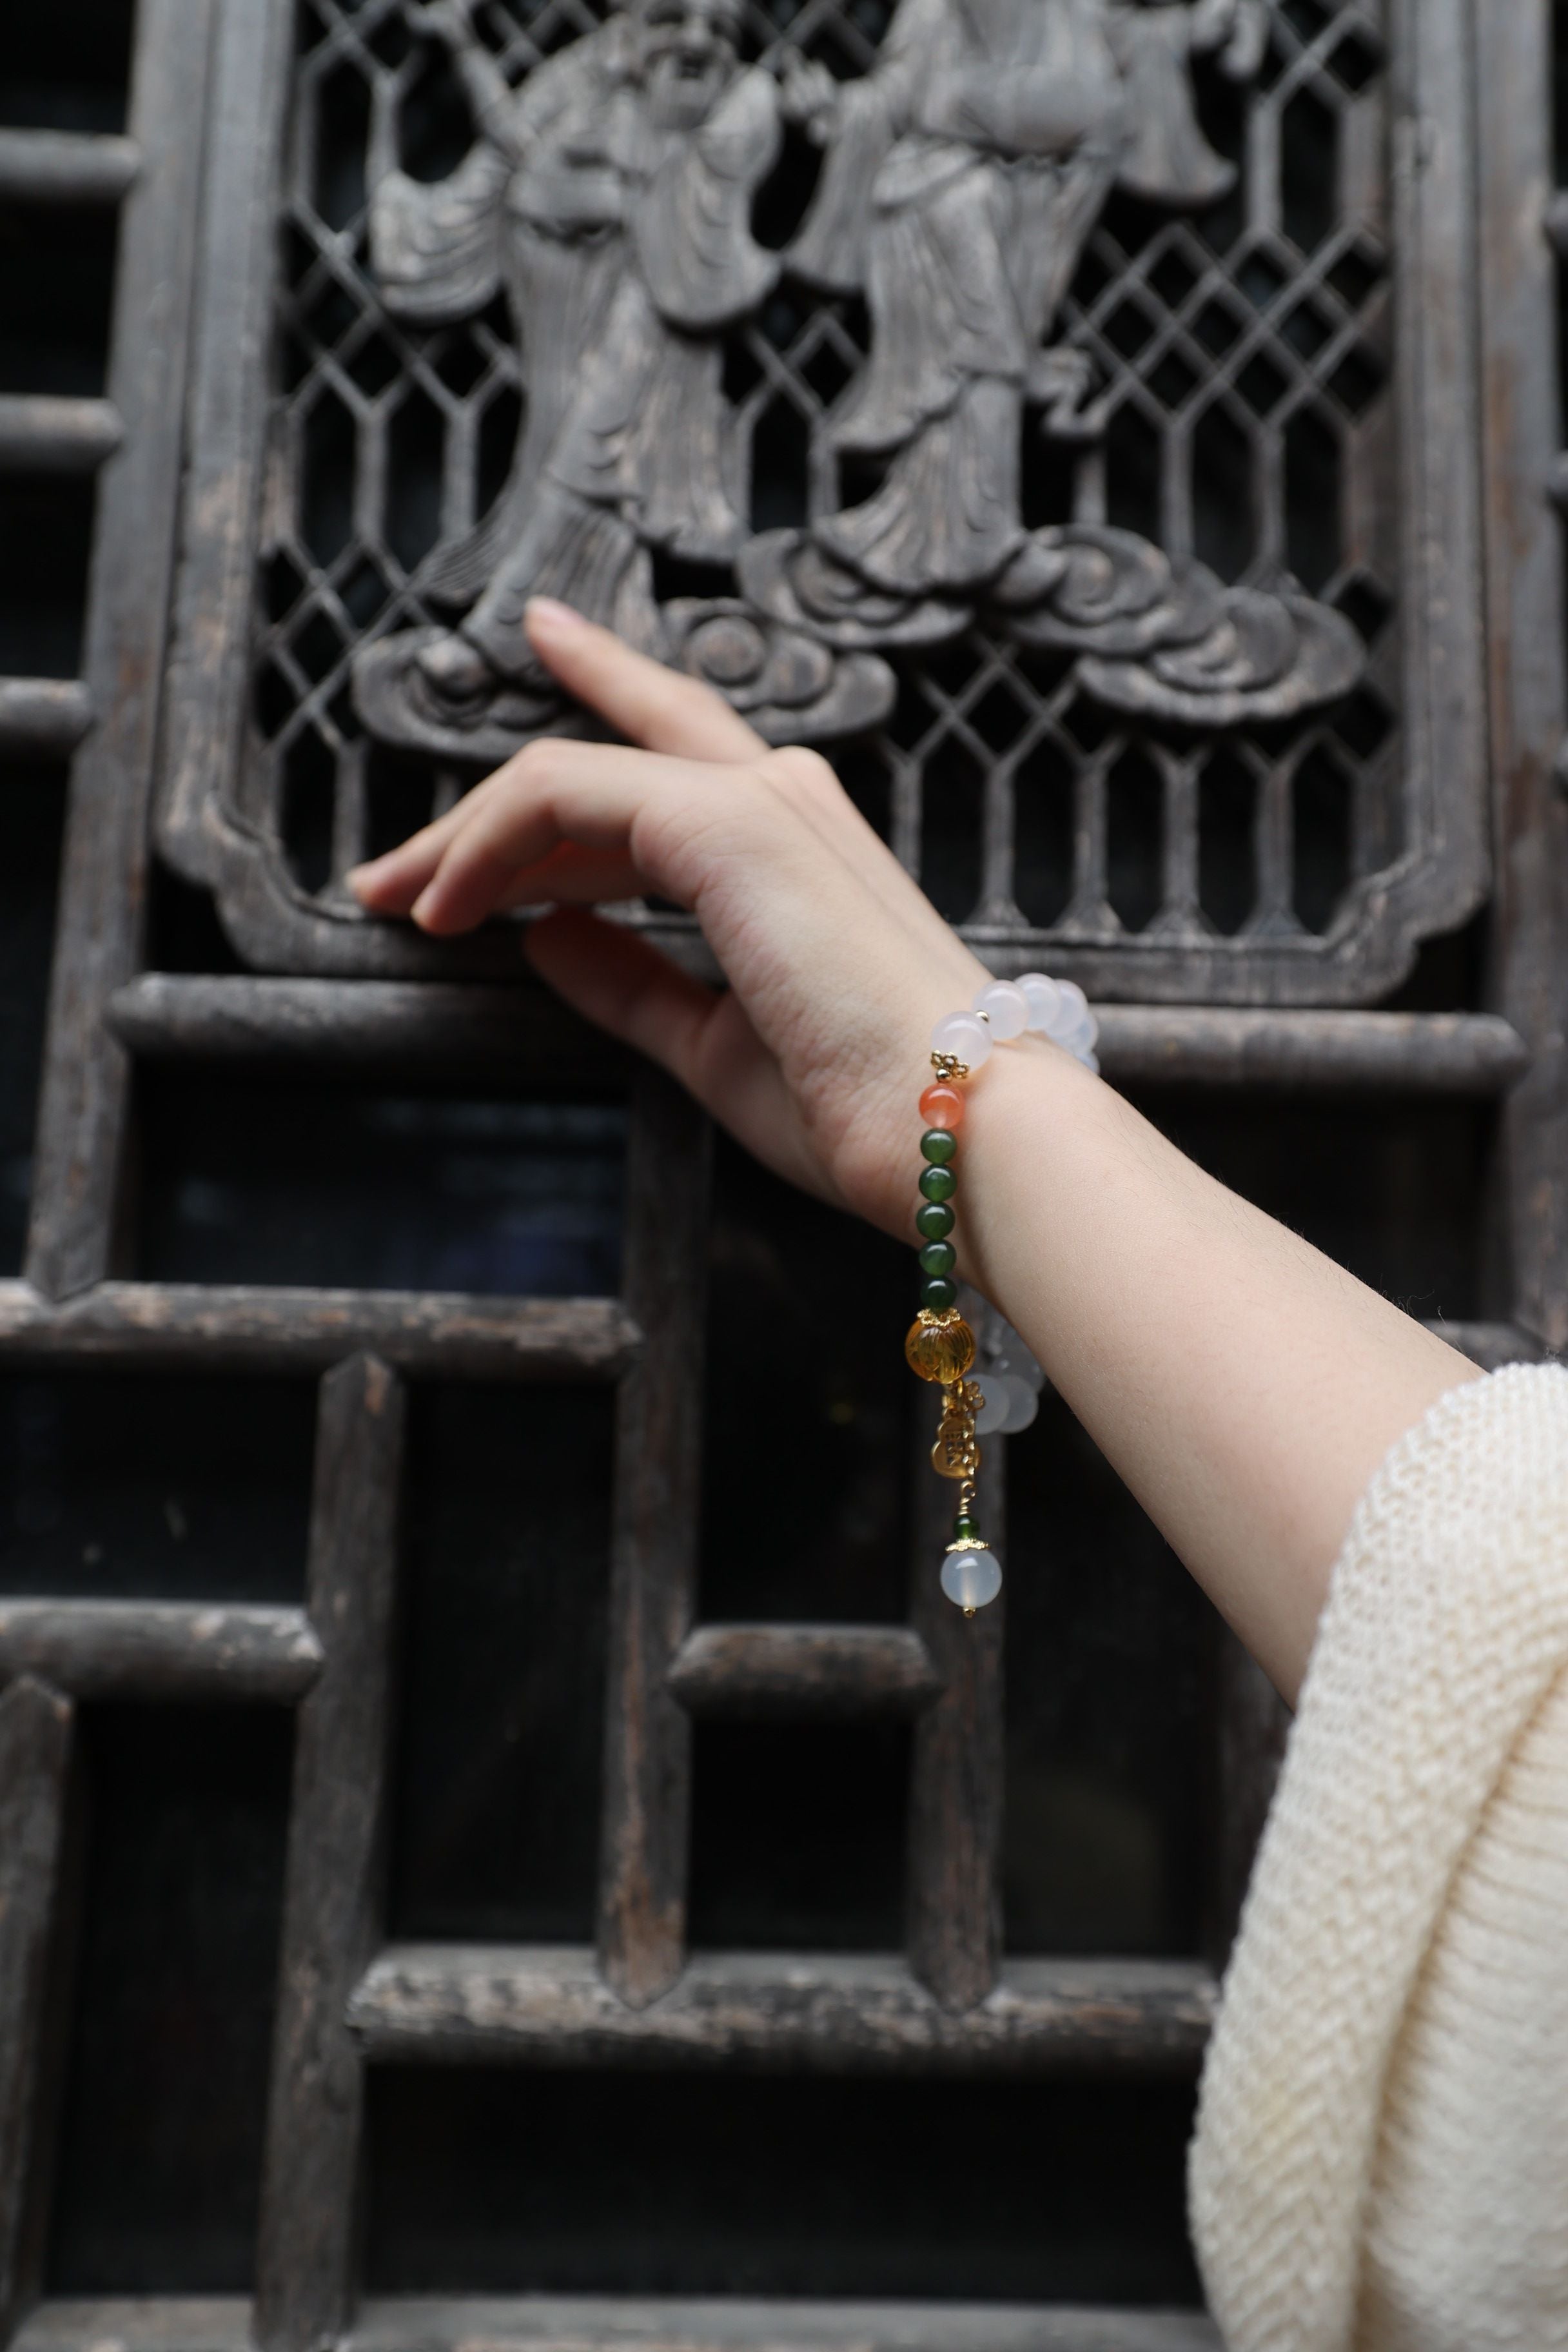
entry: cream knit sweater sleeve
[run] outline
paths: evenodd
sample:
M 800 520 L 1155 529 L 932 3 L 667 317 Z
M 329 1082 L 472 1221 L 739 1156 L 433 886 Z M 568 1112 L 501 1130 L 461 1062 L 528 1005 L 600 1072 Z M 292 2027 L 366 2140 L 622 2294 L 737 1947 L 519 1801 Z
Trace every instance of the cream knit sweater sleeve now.
M 1194 2226 L 1211 2305 L 1230 2352 L 1546 2352 L 1568 2347 L 1568 1369 L 1518 1366 L 1455 1391 L 1394 1449 L 1361 1503 L 1334 1576 L 1230 1969 L 1203 2084 L 1189 2173 Z

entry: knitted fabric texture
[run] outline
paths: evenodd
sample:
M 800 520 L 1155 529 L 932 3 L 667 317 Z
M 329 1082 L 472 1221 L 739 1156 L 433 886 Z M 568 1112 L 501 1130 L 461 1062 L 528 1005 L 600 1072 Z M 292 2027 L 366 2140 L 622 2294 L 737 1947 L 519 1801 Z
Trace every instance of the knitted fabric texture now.
M 1462 2352 L 1568 2347 L 1568 1370 L 1518 1366 L 1451 1392 L 1394 1448 L 1360 1505 L 1333 1578 L 1205 2065 L 1190 2168 L 1192 2219 L 1211 2306 L 1230 2352 Z

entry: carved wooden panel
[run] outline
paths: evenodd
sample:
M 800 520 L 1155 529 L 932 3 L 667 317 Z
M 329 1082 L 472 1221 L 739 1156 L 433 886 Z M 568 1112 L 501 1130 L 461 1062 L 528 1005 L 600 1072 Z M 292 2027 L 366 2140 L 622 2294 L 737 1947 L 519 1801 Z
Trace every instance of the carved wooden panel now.
M 1227 1650 L 1210 1693 L 1176 1690 L 1193 1650 L 1059 1400 L 996 1478 L 1015 1579 L 973 1643 L 930 1610 L 932 1497 L 855 1358 L 817 1382 L 854 1546 L 826 1542 L 834 1482 L 775 1485 L 757 1433 L 784 1424 L 738 1339 L 801 1270 L 860 1304 L 866 1356 L 886 1315 L 817 1229 L 706 1205 L 701 1124 L 646 1075 L 633 1101 L 619 1295 L 558 1296 L 483 1206 L 351 1160 L 355 1215 L 464 1244 L 340 1262 L 342 1222 L 317 1214 L 337 1179 L 310 1087 L 616 1091 L 626 1073 L 536 992 L 430 983 L 462 960 L 354 920 L 333 877 L 364 838 L 384 836 L 474 772 L 467 740 L 398 741 L 412 697 L 462 683 L 480 608 L 546 503 L 505 488 L 535 406 L 525 301 L 486 292 L 499 217 L 453 22 L 368 0 L 139 0 L 129 133 L 0 128 L 0 199 L 121 211 L 104 398 L 0 396 L 0 457 L 22 475 L 97 467 L 97 529 L 81 677 L 0 676 L 0 751 L 74 760 L 23 1278 L 0 1278 L 1 1438 L 25 1543 L 0 1606 L 0 2325 L 24 2352 L 314 2345 L 1213 2351 L 1196 2310 L 1099 2301 L 1192 2294 L 1174 2221 L 1186 2084 L 1271 1784 L 1280 1725 L 1254 1670 Z M 1419 1003 L 1372 1012 L 1106 1007 L 1101 1050 L 1214 1165 L 1492 1365 L 1568 1342 L 1568 804 L 1551 773 L 1563 737 L 1561 544 L 1545 499 L 1563 435 L 1549 245 L 1552 23 L 1544 0 L 1077 9 L 1100 29 L 1125 111 L 994 76 L 925 89 L 959 147 L 968 108 L 992 110 L 963 201 L 1029 179 L 1025 101 L 1090 152 L 1029 376 L 967 372 L 1022 413 L 1016 484 L 1005 464 L 964 510 L 988 548 L 941 581 L 954 510 L 891 500 L 912 567 L 867 610 L 881 555 L 844 537 L 890 512 L 835 442 L 900 349 L 885 306 L 797 266 L 913 72 L 875 0 L 724 18 L 699 9 L 700 110 L 749 89 L 782 152 L 720 241 L 755 283 L 651 367 L 689 365 L 713 433 L 684 486 L 741 518 L 730 571 L 583 506 L 574 586 L 649 590 L 639 621 L 713 668 L 773 646 L 774 701 L 811 722 L 930 884 L 1000 963 L 1042 939 L 1102 994 L 1364 997 L 1482 886 L 1477 813 L 1489 782 L 1499 844 L 1485 979 L 1474 936 L 1426 963 Z M 240 2180 L 239 2263 L 197 2284 L 142 2235 L 83 2300 L 69 2241 L 74 2148 L 118 2187 L 154 2170 L 194 2096 L 262 2138 L 260 2074 L 137 2057 L 117 2139 L 72 2102 L 50 1992 L 69 1984 L 75 1919 L 132 1805 L 75 1807 L 104 1711 L 159 1727 L 252 1722 L 298 1743 L 258 2210 Z M 554 1816 L 582 1812 L 578 1917 L 408 1916 L 395 1864 L 415 1843 L 389 1746 L 436 1685 L 477 1717 L 462 1766 L 526 1716 Z M 531 2199 L 587 2114 L 582 2176 L 599 2263 L 629 2213 L 668 2284 L 720 2238 L 729 2175 L 816 2255 L 839 2210 L 844 2301 L 642 2296 L 606 2272 L 552 2294 Z M 879 1823 L 892 1917 L 839 1948 L 713 1904 L 714 1794 L 787 1875 L 754 1746 L 809 1820 Z M 476 12 L 479 36 L 524 110 L 610 46 L 586 0 Z M 876 2246 L 1043 2246 L 1046 2284 L 878 2302 Z M 245 1243 L 237 1262 L 162 1255 L 150 1234 L 270 1129 L 269 1162 L 203 1252 Z M 161 764 L 163 838 L 256 963 L 288 977 L 211 971 L 214 942 L 149 867 L 146 800 Z M 230 1913 L 225 2019 L 265 2001 L 277 1914 Z M 930 143 L 874 163 L 883 230 L 942 205 Z M 1256 699 L 1349 644 L 1362 673 L 1348 699 L 1265 718 Z M 258 1851 L 208 1853 L 168 1926 L 222 1914 Z M 203 1134 L 247 1104 L 217 1162 L 180 1159 L 157 1102 L 166 1082 Z M 489 1644 L 482 1705 L 419 1612 L 438 1588 L 472 1650 Z M 386 2263 L 430 2207 L 461 2224 L 421 2280 Z M 516 1432 L 576 1429 L 550 1495 L 520 1474 Z M 868 1746 L 822 1763 L 826 1731 L 906 1739 L 907 1776 L 882 1787 Z M 1047 0 L 965 20 L 1028 42 L 1068 15 Z M 649 2100 L 665 2109 L 627 2196 L 613 2166 Z M 928 417 L 891 434 L 885 484 L 932 452 Z M 531 1181 L 548 1153 L 537 1125 L 495 1129 Z M 650 59 L 631 75 L 633 163 L 652 121 Z M 857 741 L 837 690 L 896 698 Z M 607 1638 L 581 1531 L 601 1505 Z M 443 720 L 489 722 L 498 696 L 447 692 Z M 186 1476 L 224 1509 L 194 1544 Z M 76 1992 L 111 1984 L 125 1945 L 105 1944 Z M 438 1772 L 419 1837 L 453 1837 Z
M 876 820 L 999 970 L 1049 960 L 1103 997 L 1363 1002 L 1401 977 L 1421 936 L 1463 918 L 1483 886 L 1473 462 L 1455 421 L 1468 412 L 1466 92 L 1449 0 L 1419 10 L 1302 0 L 1103 1 L 1070 11 L 1030 0 L 647 4 L 613 17 L 587 0 L 310 0 L 293 23 L 261 8 L 229 40 L 233 138 L 218 142 L 180 626 L 183 686 L 162 810 L 164 853 L 216 889 L 230 934 L 259 968 L 384 974 L 510 965 L 504 939 L 439 950 L 357 916 L 341 877 L 534 734 L 579 726 L 521 644 L 525 596 L 557 593 L 725 689 L 773 739 L 824 741 Z M 1409 155 L 1390 100 L 1402 81 L 1426 126 Z

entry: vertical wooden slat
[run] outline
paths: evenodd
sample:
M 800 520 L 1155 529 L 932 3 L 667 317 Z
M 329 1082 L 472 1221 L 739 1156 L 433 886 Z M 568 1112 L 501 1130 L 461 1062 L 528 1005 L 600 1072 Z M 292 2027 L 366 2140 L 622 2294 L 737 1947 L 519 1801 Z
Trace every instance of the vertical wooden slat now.
M 354 2214 L 362 2106 L 362 2063 L 344 2021 L 349 1991 L 373 1952 L 379 1927 L 398 1502 L 405 1395 L 397 1375 L 374 1356 L 357 1356 L 332 1370 L 321 1382 L 310 1541 L 309 1611 L 325 1656 L 321 1678 L 298 1712 L 278 2014 L 274 2042 L 258 2245 L 256 2325 L 258 2342 L 271 2352 L 302 2352 L 338 2333 L 347 2318 L 352 2292 Z
M 26 1269 L 33 1285 L 54 1298 L 82 1289 L 110 1271 L 130 1075 L 129 1057 L 103 1024 L 108 998 L 137 969 L 142 928 L 148 816 L 174 559 L 201 161 L 201 137 L 211 14 L 208 0 L 142 0 L 129 126 L 144 163 L 124 203 L 117 272 L 109 395 L 124 425 L 124 442 L 101 473 L 86 638 L 86 682 L 97 725 L 76 760 L 65 840 L 59 929 L 53 970 Z
M 599 1950 L 605 1977 L 627 2002 L 641 2007 L 668 1988 L 683 1965 L 690 1789 L 689 1719 L 666 1686 L 670 1664 L 690 1627 L 693 1609 L 699 1503 L 710 1137 L 706 1121 L 683 1091 L 649 1068 L 635 1082 L 627 1183 L 625 1299 L 644 1337 L 642 1358 L 623 1382 L 619 1401 L 599 1910 Z
M 1391 111 L 1390 163 L 1400 595 L 1406 839 L 1428 839 L 1432 856 L 1392 866 L 1385 906 L 1416 935 L 1461 920 L 1483 901 L 1489 878 L 1489 841 L 1481 779 L 1486 764 L 1486 679 L 1481 585 L 1485 502 L 1474 423 L 1478 404 L 1474 67 L 1470 0 L 1386 0 Z
M 951 1535 L 957 1488 L 932 1475 L 928 1456 L 940 1407 L 933 1397 L 921 1416 L 910 1618 L 944 1684 L 942 1695 L 917 1721 L 913 1744 L 907 1885 L 908 1946 L 911 1967 L 945 2010 L 963 2013 L 985 1997 L 994 1981 L 1001 1940 L 999 1882 L 1004 1776 L 1003 1666 L 1005 1595 L 969 1620 L 941 1593 L 939 1580 L 942 1555 Z M 1005 1562 L 1005 1446 L 994 1440 L 984 1448 L 978 1497 L 983 1528 Z
M 25 1675 L 10 1685 L 0 1698 L 0 2343 L 8 2339 L 20 2311 L 37 2292 L 37 2236 L 45 2165 L 39 2161 L 47 2125 L 38 2113 L 41 2064 L 49 2036 L 47 2031 L 73 1724 L 72 1702 L 43 1682 Z
M 273 382 L 271 369 L 280 195 L 279 170 L 297 13 L 290 0 L 218 0 L 209 115 L 209 167 L 202 188 L 203 237 L 199 268 L 202 330 L 192 373 L 184 543 L 174 594 L 174 625 L 157 819 L 161 851 L 190 879 L 216 880 L 222 835 L 214 816 L 240 759 L 252 683 L 252 612 Z
M 1496 1001 L 1530 1044 L 1533 1063 L 1503 1109 L 1504 1209 L 1511 1244 L 1514 1318 L 1556 1349 L 1568 1344 L 1568 803 L 1552 772 L 1564 726 L 1564 656 L 1562 533 L 1546 498 L 1554 456 L 1563 436 L 1557 368 L 1555 268 L 1544 230 L 1552 179 L 1552 12 L 1544 0 L 1519 0 L 1488 11 L 1475 58 L 1481 127 L 1483 382 L 1482 416 L 1488 480 L 1488 644 L 1497 838 Z

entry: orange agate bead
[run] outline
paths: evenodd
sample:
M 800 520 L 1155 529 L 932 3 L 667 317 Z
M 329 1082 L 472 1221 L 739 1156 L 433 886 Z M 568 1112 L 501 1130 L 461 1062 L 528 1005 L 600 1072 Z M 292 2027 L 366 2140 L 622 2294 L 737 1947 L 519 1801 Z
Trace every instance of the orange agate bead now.
M 964 1099 L 954 1087 L 938 1083 L 929 1087 L 920 1098 L 919 1111 L 927 1128 L 955 1132 L 962 1125 L 964 1114 Z

